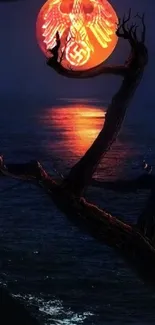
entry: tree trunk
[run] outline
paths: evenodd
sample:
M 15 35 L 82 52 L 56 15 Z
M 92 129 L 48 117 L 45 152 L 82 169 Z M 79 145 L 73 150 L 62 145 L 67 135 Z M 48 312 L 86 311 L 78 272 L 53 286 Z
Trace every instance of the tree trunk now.
M 137 226 L 129 225 L 119 220 L 110 214 L 85 200 L 82 196 L 83 189 L 95 182 L 92 178 L 97 166 L 116 138 L 119 131 L 126 112 L 127 107 L 143 75 L 144 69 L 148 60 L 147 50 L 144 44 L 145 36 L 145 31 L 144 18 L 142 17 L 143 30 L 140 42 L 137 38 L 135 29 L 134 31 L 132 25 L 130 29 L 125 26 L 131 17 L 129 12 L 129 17 L 120 24 L 117 31 L 118 36 L 128 40 L 131 46 L 131 54 L 126 64 L 122 67 L 111 67 L 106 68 L 101 65 L 94 70 L 90 69 L 85 72 L 70 71 L 66 70 L 60 66 L 55 57 L 49 61 L 51 67 L 60 73 L 63 71 L 63 75 L 79 78 L 94 76 L 103 73 L 111 73 L 118 74 L 123 76 L 122 84 L 119 90 L 113 98 L 111 103 L 108 108 L 104 126 L 95 141 L 78 163 L 72 168 L 69 174 L 64 181 L 56 182 L 42 167 L 39 162 L 31 162 L 27 164 L 9 164 L 5 165 L 2 156 L 0 160 L 0 167 L 1 175 L 18 178 L 24 181 L 32 182 L 46 191 L 60 210 L 64 212 L 69 219 L 100 242 L 108 245 L 114 248 L 145 281 L 155 284 L 155 279 L 154 275 L 155 269 L 155 250 L 153 245 L 152 235 L 144 233 L 140 216 Z M 113 183 L 113 189 L 119 189 L 125 186 L 129 190 L 147 186 L 153 188 L 153 197 L 154 199 L 154 187 L 153 187 L 154 179 L 152 178 L 139 179 L 132 181 L 126 181 Z M 154 211 L 154 207 L 152 197 L 146 208 L 145 215 L 146 217 L 151 205 L 150 217 Z M 102 182 L 102 187 L 107 186 L 107 183 Z M 95 185 L 100 185 L 96 180 Z M 152 222 L 150 221 L 148 231 Z M 152 216 L 149 220 L 153 220 Z M 123 31 L 121 34 L 121 27 Z

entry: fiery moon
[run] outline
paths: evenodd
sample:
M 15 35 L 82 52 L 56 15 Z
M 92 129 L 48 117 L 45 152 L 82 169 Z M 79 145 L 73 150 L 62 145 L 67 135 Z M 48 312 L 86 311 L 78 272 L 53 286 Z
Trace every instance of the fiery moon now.
M 61 64 L 66 68 L 71 68 L 75 70 L 84 70 L 96 66 L 107 59 L 113 51 L 117 43 L 117 37 L 115 33 L 118 20 L 116 13 L 107 0 L 48 0 L 41 9 L 38 16 L 36 26 L 36 31 L 38 43 L 44 54 L 48 57 L 51 55 L 48 49 L 52 49 L 56 44 L 55 36 L 57 31 L 59 32 L 61 43 L 59 54 L 59 59 L 61 58 Z

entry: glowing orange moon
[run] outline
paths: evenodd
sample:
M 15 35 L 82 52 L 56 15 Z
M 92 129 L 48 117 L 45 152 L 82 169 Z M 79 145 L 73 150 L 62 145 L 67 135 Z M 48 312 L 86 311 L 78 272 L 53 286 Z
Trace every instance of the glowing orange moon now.
M 116 13 L 107 0 L 48 0 L 41 9 L 38 16 L 36 26 L 37 39 L 40 47 L 43 52 L 48 58 L 52 54 L 47 50 L 53 48 L 56 44 L 56 40 L 55 36 L 57 31 L 59 32 L 61 43 L 59 54 L 59 58 L 62 57 L 61 64 L 68 69 L 70 67 L 75 70 L 84 70 L 96 66 L 107 59 L 113 51 L 117 43 L 117 37 L 115 33 L 118 20 Z

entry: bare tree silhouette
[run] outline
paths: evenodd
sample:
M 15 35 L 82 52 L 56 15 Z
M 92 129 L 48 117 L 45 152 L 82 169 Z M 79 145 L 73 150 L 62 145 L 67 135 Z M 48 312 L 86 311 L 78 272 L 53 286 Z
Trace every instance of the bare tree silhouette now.
M 137 17 L 141 23 L 140 35 L 138 37 L 138 26 L 135 24 L 128 25 L 131 19 L 131 9 L 127 16 L 120 20 L 118 26 L 116 33 L 118 37 L 128 41 L 131 48 L 130 55 L 123 65 L 115 66 L 107 66 L 103 63 L 96 67 L 83 71 L 74 71 L 63 67 L 58 59 L 58 55 L 60 44 L 59 33 L 57 33 L 57 44 L 52 53 L 54 56 L 47 60 L 47 65 L 62 75 L 71 78 L 89 78 L 104 74 L 112 74 L 122 76 L 122 82 L 119 89 L 112 99 L 107 111 L 104 126 L 99 134 L 93 143 L 84 155 L 71 169 L 67 177 L 58 181 L 54 180 L 43 168 L 40 163 L 36 161 L 23 164 L 5 164 L 2 156 L 0 160 L 0 167 L 1 175 L 10 177 L 14 177 L 24 181 L 32 182 L 46 191 L 60 210 L 64 212 L 68 218 L 83 230 L 89 233 L 101 243 L 109 245 L 115 249 L 139 275 L 142 279 L 148 283 L 155 284 L 155 279 L 154 275 L 155 269 L 154 226 L 154 198 L 155 194 L 154 187 L 154 176 L 150 174 L 143 175 L 137 179 L 129 180 L 119 180 L 115 182 L 101 182 L 93 178 L 94 173 L 101 161 L 116 139 L 124 118 L 128 106 L 143 76 L 144 71 L 148 61 L 148 52 L 145 43 L 145 39 L 146 29 L 144 19 L 144 14 L 141 18 L 137 13 Z M 147 188 L 151 190 L 151 195 L 146 206 L 145 210 L 139 217 L 136 225 L 127 224 L 119 220 L 103 209 L 100 209 L 92 203 L 87 202 L 83 196 L 83 190 L 89 186 L 94 186 L 102 188 L 111 189 L 115 191 L 135 191 L 139 189 Z

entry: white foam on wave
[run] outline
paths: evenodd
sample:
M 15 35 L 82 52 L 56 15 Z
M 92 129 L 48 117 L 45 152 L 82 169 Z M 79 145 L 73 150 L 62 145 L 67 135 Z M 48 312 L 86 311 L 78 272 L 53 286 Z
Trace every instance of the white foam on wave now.
M 63 324 L 66 325 L 72 325 L 83 324 L 84 320 L 94 315 L 91 312 L 87 311 L 79 313 L 75 313 L 70 309 L 65 309 L 63 306 L 63 302 L 60 301 L 56 299 L 50 300 L 46 300 L 42 298 L 38 298 L 34 296 L 30 295 L 23 296 L 19 294 L 17 295 L 12 295 L 15 297 L 19 298 L 23 300 L 29 305 L 34 305 L 38 307 L 40 312 L 46 317 L 47 323 L 44 324 L 47 325 L 54 325 L 52 324 L 59 325 Z

